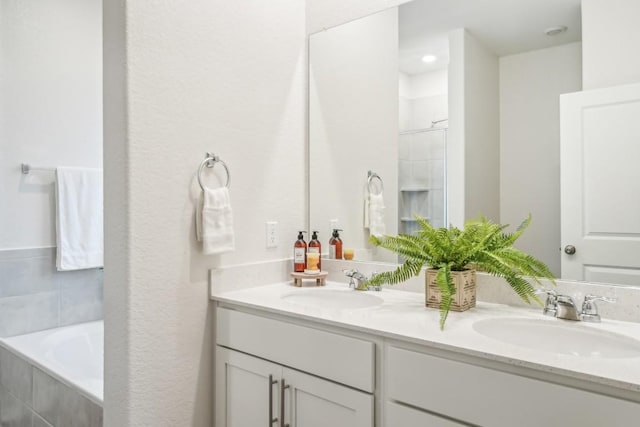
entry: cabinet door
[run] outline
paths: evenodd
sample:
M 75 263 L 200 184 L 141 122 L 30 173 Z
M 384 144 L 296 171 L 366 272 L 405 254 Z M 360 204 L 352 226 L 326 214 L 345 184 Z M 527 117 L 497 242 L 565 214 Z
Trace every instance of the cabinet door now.
M 270 422 L 270 415 L 276 419 L 278 415 L 278 387 L 282 369 L 279 365 L 217 346 L 216 351 L 215 406 L 215 427 L 269 427 L 278 425 Z
M 464 425 L 469 424 L 490 427 L 528 427 L 551 426 L 612 427 L 638 425 L 637 420 L 640 413 L 640 404 L 587 391 L 495 370 L 418 352 L 389 346 L 385 356 L 385 375 L 386 398 L 451 419 L 457 420 Z
M 393 402 L 387 402 L 385 406 L 385 426 L 392 427 L 400 426 L 405 427 L 462 427 L 465 425 L 426 412 Z
M 373 395 L 355 390 L 332 382 L 289 369 L 283 367 L 283 383 L 290 386 L 284 390 L 285 402 L 285 421 L 291 427 L 372 427 L 374 418 L 374 403 Z

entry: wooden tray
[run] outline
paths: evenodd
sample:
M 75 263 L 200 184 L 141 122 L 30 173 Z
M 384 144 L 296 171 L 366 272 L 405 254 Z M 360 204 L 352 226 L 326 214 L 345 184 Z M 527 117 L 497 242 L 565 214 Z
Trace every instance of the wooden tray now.
M 307 280 L 316 279 L 316 286 L 324 286 L 326 283 L 326 278 L 329 272 L 323 271 L 319 273 L 315 274 L 310 274 L 298 272 L 291 272 L 291 276 L 294 280 L 294 286 L 301 287 L 303 280 Z

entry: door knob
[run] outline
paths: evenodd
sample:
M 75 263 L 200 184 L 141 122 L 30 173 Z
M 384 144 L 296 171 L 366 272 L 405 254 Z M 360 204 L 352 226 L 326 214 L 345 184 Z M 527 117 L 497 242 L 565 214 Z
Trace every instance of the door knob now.
M 569 255 L 572 255 L 576 253 L 576 249 L 575 246 L 571 245 L 566 245 L 564 249 L 564 252 Z

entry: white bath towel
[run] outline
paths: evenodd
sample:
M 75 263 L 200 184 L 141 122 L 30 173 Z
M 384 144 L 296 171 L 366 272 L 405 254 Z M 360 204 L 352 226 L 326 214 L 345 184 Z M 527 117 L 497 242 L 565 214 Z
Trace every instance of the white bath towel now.
M 56 169 L 56 215 L 57 269 L 61 271 L 103 267 L 103 169 L 94 169 L 61 167 Z
M 385 210 L 383 194 L 371 194 L 370 192 L 368 203 L 368 211 L 369 231 L 371 236 L 382 237 L 386 233 L 384 213 Z
M 228 187 L 212 189 L 206 188 L 203 197 L 204 200 L 202 205 L 200 237 L 203 243 L 203 249 L 205 254 L 217 254 L 235 250 L 235 241 L 234 236 L 232 212 Z

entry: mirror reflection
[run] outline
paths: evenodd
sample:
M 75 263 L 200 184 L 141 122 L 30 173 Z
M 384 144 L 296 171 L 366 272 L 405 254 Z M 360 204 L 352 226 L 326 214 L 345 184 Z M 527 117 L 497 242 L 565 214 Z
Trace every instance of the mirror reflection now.
M 429 218 L 434 225 L 458 224 L 482 214 L 495 221 L 516 226 L 531 213 L 534 221 L 518 247 L 547 263 L 556 276 L 561 274 L 560 118 L 559 95 L 582 90 L 581 8 L 579 0 L 513 1 L 504 0 L 482 1 L 417 0 L 310 36 L 309 152 L 310 160 L 310 226 L 320 231 L 320 239 L 329 240 L 331 228 L 340 228 L 345 247 L 355 247 L 355 259 L 396 262 L 393 256 L 368 244 L 371 196 L 367 183 L 368 171 L 375 171 L 384 182 L 383 220 L 385 234 L 413 231 L 415 214 Z
M 524 235 L 522 248 L 545 261 L 556 274 L 560 274 L 559 147 L 558 95 L 581 90 L 580 1 L 529 2 L 524 9 L 521 2 L 472 2 L 419 0 L 310 36 L 310 224 L 327 237 L 336 223 L 347 246 L 355 247 L 356 259 L 396 261 L 383 252 L 377 253 L 367 242 L 370 232 L 366 225 L 368 192 L 366 187 L 367 171 L 374 170 L 384 179 L 385 233 L 412 232 L 415 213 L 428 218 L 436 225 L 459 224 L 480 214 L 504 223 L 518 224 L 531 212 L 535 219 L 528 236 Z M 538 184 L 529 190 L 523 167 L 531 173 L 535 164 Z

